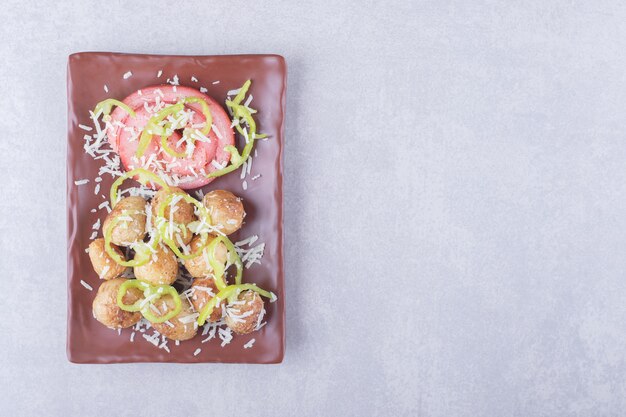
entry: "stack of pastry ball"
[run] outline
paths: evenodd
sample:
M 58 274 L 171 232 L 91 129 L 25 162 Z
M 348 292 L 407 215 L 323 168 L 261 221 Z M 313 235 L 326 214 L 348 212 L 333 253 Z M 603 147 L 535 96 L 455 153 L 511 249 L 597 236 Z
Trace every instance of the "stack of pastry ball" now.
M 89 256 L 95 271 L 103 281 L 93 302 L 93 315 L 101 323 L 110 328 L 119 329 L 135 325 L 142 317 L 141 313 L 122 310 L 117 303 L 118 290 L 127 279 L 119 277 L 126 271 L 125 267 L 118 264 L 106 253 L 104 238 L 98 238 L 89 244 Z M 181 297 L 182 309 L 177 315 L 163 323 L 152 323 L 153 328 L 166 337 L 175 340 L 189 340 L 197 334 L 198 326 L 192 315 L 200 310 L 218 293 L 206 253 L 182 262 L 193 279 L 190 298 Z M 103 225 L 103 231 L 111 227 L 111 246 L 125 261 L 124 252 L 120 247 L 129 247 L 146 239 L 148 215 L 156 216 L 159 203 L 167 199 L 170 193 L 185 193 L 179 188 L 160 189 L 149 204 L 144 198 L 136 196 L 127 197 L 120 200 L 108 215 Z M 237 334 L 250 333 L 256 328 L 264 312 L 264 304 L 258 293 L 247 290 L 240 293 L 237 300 L 227 306 L 218 303 L 206 321 L 213 322 L 222 320 Z M 229 191 L 217 190 L 206 194 L 202 202 L 210 215 L 213 225 L 225 235 L 230 235 L 241 228 L 245 214 L 241 200 Z M 160 242 L 149 262 L 133 268 L 136 279 L 152 285 L 171 285 L 176 281 L 179 265 L 174 251 Z M 177 223 L 186 225 L 196 220 L 193 204 L 181 200 L 165 207 L 165 217 Z M 189 246 L 194 254 L 202 244 L 201 236 L 188 232 L 174 237 L 174 241 Z M 162 316 L 175 309 L 175 303 L 171 296 L 165 294 L 157 303 L 158 316 Z M 130 288 L 123 297 L 124 304 L 132 304 L 143 297 L 143 292 L 136 288 Z M 226 264 L 228 252 L 226 247 L 221 241 L 215 251 L 216 260 Z M 112 221 L 120 216 L 124 216 L 121 221 Z M 212 235 L 209 242 L 217 237 Z

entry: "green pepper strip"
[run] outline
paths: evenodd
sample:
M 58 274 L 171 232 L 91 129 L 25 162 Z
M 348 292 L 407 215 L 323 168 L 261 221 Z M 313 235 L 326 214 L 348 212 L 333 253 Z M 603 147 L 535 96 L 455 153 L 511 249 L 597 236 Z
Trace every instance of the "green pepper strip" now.
M 223 265 L 219 262 L 217 260 L 215 256 L 215 251 L 220 241 L 227 247 L 230 262 L 236 266 L 237 270 L 235 280 L 236 284 L 241 284 L 243 269 L 243 264 L 239 256 L 236 251 L 234 246 L 230 239 L 220 234 L 216 239 L 214 239 L 208 247 L 209 252 L 209 262 L 213 270 L 216 277 L 216 284 L 220 290 L 221 290 L 217 284 L 218 279 L 217 275 L 221 281 L 225 271 Z
M 161 136 L 161 146 L 166 153 L 176 158 L 186 158 L 187 154 L 184 152 L 177 152 L 169 146 L 167 140 L 169 136 L 165 133 L 164 132 Z M 192 142 L 195 141 L 192 137 Z
M 125 311 L 134 312 L 140 311 L 142 308 L 141 304 L 143 303 L 144 299 L 139 299 L 134 303 L 130 305 L 124 304 L 123 299 L 124 296 L 129 289 L 134 288 L 138 289 L 144 292 L 144 297 L 146 291 L 149 291 L 150 285 L 135 279 L 136 280 L 128 280 L 123 283 L 120 287 L 118 291 L 117 298 L 117 303 L 120 308 Z
M 247 79 L 244 83 L 240 89 L 238 93 L 233 100 L 233 103 L 237 104 L 237 105 L 241 103 L 245 97 L 245 95 L 247 92 L 251 84 L 251 80 Z
M 150 307 L 150 303 L 144 307 L 141 311 L 142 315 L 148 320 L 153 323 L 162 323 L 176 316 L 180 312 L 182 308 L 182 304 L 181 299 L 174 287 L 167 285 L 161 285 L 157 286 L 153 286 L 152 294 L 157 293 L 159 288 L 163 288 L 161 293 L 161 297 L 157 297 L 160 299 L 163 295 L 170 295 L 174 302 L 175 308 L 163 316 L 155 316 Z
M 172 193 L 158 206 L 158 217 L 165 220 L 158 229 L 160 237 L 178 257 L 184 260 L 188 260 L 201 255 L 203 250 L 208 245 L 208 233 L 201 233 L 202 242 L 197 251 L 186 255 L 179 250 L 176 242 L 171 238 L 167 237 L 166 232 L 167 225 L 169 221 L 165 216 L 165 207 L 171 204 L 172 200 L 178 195 L 181 195 L 183 200 L 196 206 L 199 210 L 201 215 L 207 219 L 207 223 L 211 224 L 210 215 L 204 206 L 194 198 L 185 193 Z M 183 225 L 185 232 L 187 226 Z
M 253 148 L 255 140 L 265 138 L 267 135 L 256 135 L 256 123 L 249 108 L 240 104 L 244 98 L 252 81 L 247 80 L 233 100 L 226 100 L 226 104 L 232 111 L 234 116 L 238 118 L 243 118 L 249 126 L 249 132 L 245 135 L 241 126 L 237 123 L 236 128 L 240 134 L 248 137 L 248 139 L 241 155 L 236 147 L 231 145 L 224 146 L 224 150 L 231 154 L 230 165 L 221 169 L 212 172 L 207 174 L 207 178 L 215 178 L 226 174 L 232 172 L 242 166 L 249 157 Z
M 217 300 L 223 301 L 240 292 L 246 290 L 252 290 L 265 297 L 271 299 L 275 298 L 274 297 L 273 293 L 264 290 L 253 284 L 239 284 L 235 285 L 231 285 L 223 289 L 204 306 L 201 311 L 197 320 L 198 325 L 202 326 L 213 311 L 217 303 Z
M 138 147 L 136 153 L 136 157 L 141 157 L 145 152 L 154 134 L 163 134 L 163 127 L 157 125 L 169 115 L 177 113 L 184 109 L 184 104 L 179 102 L 178 104 L 172 105 L 161 110 L 155 115 L 149 119 L 149 120 L 141 134 Z
M 212 115 L 210 111 L 209 107 L 206 101 L 201 98 L 197 97 L 187 97 L 181 100 L 185 104 L 192 103 L 196 103 L 200 104 L 202 108 L 202 112 L 205 118 L 205 127 L 201 131 L 204 135 L 208 135 L 211 130 L 212 124 Z
M 106 253 L 118 264 L 125 267 L 135 267 L 144 265 L 149 262 L 152 251 L 155 250 L 159 242 L 157 238 L 152 237 L 149 243 L 141 242 L 135 250 L 136 255 L 134 260 L 126 261 L 111 247 L 111 241 L 112 229 L 120 222 L 125 221 L 116 216 L 104 232 L 105 248 Z M 125 211 L 123 211 L 121 216 L 125 215 Z
M 200 132 L 205 136 L 209 134 L 211 129 L 212 123 L 212 116 L 208 105 L 205 100 L 197 97 L 187 97 L 178 102 L 185 104 L 192 103 L 196 103 L 200 104 L 202 108 L 202 112 L 205 118 L 205 126 Z M 186 158 L 188 155 L 184 152 L 177 152 L 169 146 L 167 140 L 168 136 L 166 132 L 167 130 L 171 129 L 171 125 L 165 127 L 165 129 L 161 137 L 161 146 L 165 152 L 172 156 L 176 158 Z M 192 136 L 190 139 L 193 144 L 195 144 L 195 140 Z
M 166 135 L 167 127 L 160 128 L 159 123 L 168 116 L 179 112 L 183 110 L 185 104 L 193 103 L 197 103 L 201 105 L 203 114 L 205 118 L 205 126 L 201 131 L 203 135 L 208 135 L 211 129 L 212 123 L 212 116 L 208 105 L 205 100 L 198 97 L 187 97 L 179 100 L 177 104 L 172 105 L 163 109 L 150 119 L 142 132 L 136 154 L 137 157 L 141 157 L 145 152 L 149 144 L 153 134 L 161 134 L 161 144 L 165 151 L 172 156 L 179 158 L 183 158 L 187 155 L 183 153 L 178 153 L 171 149 L 167 143 L 167 137 Z M 192 137 L 191 141 L 195 141 Z
M 118 190 L 120 185 L 127 179 L 137 176 L 142 184 L 151 183 L 157 184 L 166 189 L 169 189 L 169 185 L 162 179 L 159 176 L 152 172 L 142 168 L 138 168 L 128 171 L 118 178 L 116 180 L 113 184 L 110 191 L 111 207 L 113 208 L 117 202 L 118 198 Z
M 237 117 L 243 117 L 249 125 L 251 132 L 256 132 L 256 124 L 252 116 L 251 111 L 256 113 L 256 111 L 245 106 L 241 106 L 241 102 L 242 102 L 251 84 L 251 80 L 247 80 L 241 88 L 239 92 L 232 101 L 226 100 L 226 105 L 233 110 L 233 114 Z M 239 124 L 235 125 L 240 134 L 244 135 L 243 130 Z M 267 135 L 264 134 L 260 135 L 255 135 L 255 139 L 260 139 L 266 137 Z
M 122 108 L 125 111 L 132 117 L 136 117 L 135 111 L 130 107 L 124 103 L 118 100 L 110 98 L 111 99 L 106 99 L 98 103 L 97 104 L 94 109 L 94 114 L 97 115 L 100 111 L 104 115 L 108 115 L 112 112 L 112 107 L 115 106 Z
M 140 311 L 146 319 L 153 323 L 162 323 L 176 316 L 182 310 L 182 302 L 178 293 L 175 288 L 169 285 L 160 285 L 154 286 L 138 280 L 129 280 L 122 283 L 118 291 L 117 298 L 117 305 L 123 310 L 133 312 Z M 150 307 L 155 304 L 153 301 L 158 300 L 165 295 L 170 295 L 174 302 L 175 308 L 163 316 L 155 316 Z M 145 298 L 137 301 L 131 305 L 127 305 L 123 303 L 123 298 L 127 291 L 127 289 L 136 288 L 142 290 Z M 147 303 L 144 300 L 149 297 L 154 297 L 154 299 Z

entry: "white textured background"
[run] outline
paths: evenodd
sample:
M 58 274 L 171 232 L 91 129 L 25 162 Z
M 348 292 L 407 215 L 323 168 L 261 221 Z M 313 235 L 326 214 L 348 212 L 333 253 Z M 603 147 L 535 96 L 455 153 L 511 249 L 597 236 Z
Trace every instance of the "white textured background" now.
M 4 0 L 0 6 L 0 251 L 2 292 L 0 309 L 0 416 L 93 416 L 193 415 L 356 416 L 624 416 L 626 407 L 626 6 L 621 1 L 460 1 L 266 2 L 49 1 L 47 5 L 24 1 Z M 287 322 L 286 361 L 280 366 L 204 365 L 160 365 L 82 366 L 69 364 L 65 355 L 66 298 L 65 225 L 66 58 L 69 53 L 90 50 L 188 54 L 279 53 L 286 57 L 289 72 L 285 162 Z

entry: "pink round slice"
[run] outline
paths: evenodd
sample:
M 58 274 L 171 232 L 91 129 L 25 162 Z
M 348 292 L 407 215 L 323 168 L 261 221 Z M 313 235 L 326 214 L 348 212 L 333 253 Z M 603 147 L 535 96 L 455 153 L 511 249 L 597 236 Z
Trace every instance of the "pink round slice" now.
M 122 108 L 116 107 L 112 113 L 107 132 L 109 142 L 113 150 L 117 152 L 125 169 L 145 168 L 160 175 L 164 173 L 170 177 L 176 176 L 182 181 L 175 185 L 183 189 L 192 189 L 201 187 L 211 182 L 215 178 L 207 178 L 205 175 L 218 169 L 215 165 L 224 166 L 230 161 L 230 153 L 224 150 L 225 146 L 235 144 L 234 134 L 228 114 L 215 100 L 195 89 L 181 86 L 158 85 L 143 88 L 125 98 L 123 102 L 136 112 L 136 117 L 132 117 Z M 211 142 L 195 140 L 195 148 L 190 158 L 175 158 L 161 149 L 161 137 L 155 134 L 141 159 L 135 158 L 140 134 L 154 113 L 153 109 L 157 103 L 176 104 L 178 100 L 186 97 L 198 97 L 207 103 L 211 113 L 213 127 L 207 136 Z M 186 127 L 190 127 L 206 122 L 200 104 L 190 103 L 184 107 L 195 111 Z M 177 143 L 181 137 L 180 132 L 174 132 L 168 139 L 169 147 L 178 152 L 185 152 L 185 143 L 177 148 Z

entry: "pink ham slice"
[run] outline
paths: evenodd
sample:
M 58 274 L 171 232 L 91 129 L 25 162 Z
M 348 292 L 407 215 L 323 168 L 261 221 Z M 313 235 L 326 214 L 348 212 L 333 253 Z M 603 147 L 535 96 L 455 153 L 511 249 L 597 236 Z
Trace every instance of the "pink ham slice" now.
M 159 174 L 163 174 L 156 164 L 142 165 L 142 161 L 159 161 L 159 165 L 163 168 L 168 164 L 174 164 L 165 173 L 170 176 L 175 175 L 184 180 L 176 186 L 185 189 L 199 188 L 214 180 L 201 173 L 210 173 L 217 169 L 212 161 L 224 167 L 229 161 L 231 154 L 223 150 L 226 145 L 234 145 L 234 134 L 229 116 L 215 100 L 195 89 L 181 86 L 158 85 L 141 89 L 122 100 L 136 112 L 136 117 L 131 117 L 122 108 L 116 107 L 111 114 L 111 119 L 107 132 L 110 145 L 120 156 L 121 161 L 126 170 L 142 167 Z M 208 104 L 213 120 L 214 127 L 207 136 L 211 142 L 196 141 L 193 153 L 189 158 L 175 158 L 161 150 L 160 137 L 155 135 L 140 161 L 135 156 L 139 141 L 136 132 L 141 132 L 154 113 L 148 110 L 153 108 L 158 100 L 167 104 L 175 104 L 180 98 L 199 97 Z M 185 106 L 195 112 L 187 127 L 205 122 L 200 104 L 190 103 Z M 177 143 L 182 136 L 176 131 L 168 140 L 169 146 L 178 152 L 185 152 L 185 144 L 177 148 Z M 135 139 L 130 128 L 135 128 Z

